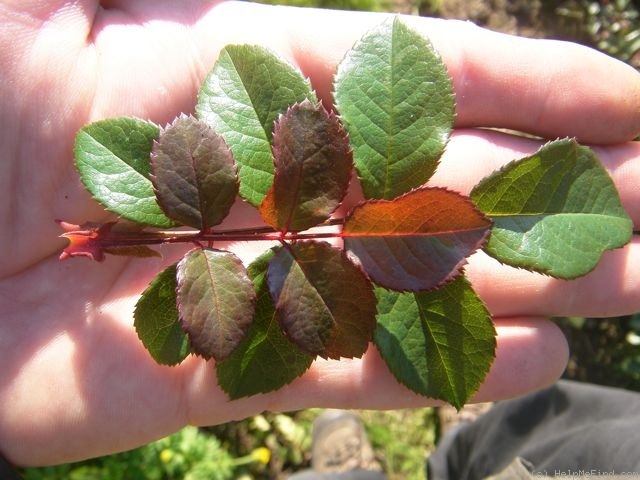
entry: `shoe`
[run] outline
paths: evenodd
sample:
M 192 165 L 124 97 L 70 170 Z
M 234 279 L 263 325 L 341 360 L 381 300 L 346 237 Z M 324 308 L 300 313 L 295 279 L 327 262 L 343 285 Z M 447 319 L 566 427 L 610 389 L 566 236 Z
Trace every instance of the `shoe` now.
M 317 472 L 328 473 L 336 473 L 357 470 L 382 471 L 380 464 L 376 461 L 373 450 L 364 430 L 361 420 L 353 413 L 342 410 L 327 410 L 314 421 L 312 440 L 312 469 Z

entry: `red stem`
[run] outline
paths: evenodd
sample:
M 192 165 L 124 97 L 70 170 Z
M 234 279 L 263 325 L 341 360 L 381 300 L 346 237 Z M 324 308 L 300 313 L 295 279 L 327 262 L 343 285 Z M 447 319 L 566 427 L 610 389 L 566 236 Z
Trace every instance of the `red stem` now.
M 113 246 L 124 246 L 155 245 L 169 243 L 181 243 L 230 241 L 289 241 L 315 239 L 338 238 L 342 236 L 342 232 L 330 232 L 302 233 L 290 232 L 285 234 L 275 231 L 271 231 L 267 233 L 210 232 L 209 233 L 181 231 L 152 232 L 150 235 L 139 234 L 133 235 L 128 234 L 124 235 L 118 233 L 112 234 L 100 242 L 104 247 Z M 158 236 L 159 232 L 164 235 Z
M 211 248 L 217 242 L 250 241 L 277 241 L 284 244 L 299 240 L 341 238 L 342 232 L 305 232 L 282 232 L 269 227 L 261 227 L 216 231 L 209 229 L 202 231 L 172 230 L 139 232 L 119 231 L 115 228 L 115 223 L 74 225 L 59 221 L 65 231 L 63 235 L 70 243 L 60 255 L 61 259 L 77 256 L 86 256 L 99 261 L 104 258 L 104 253 L 118 247 L 134 247 L 178 243 L 191 243 L 197 245 L 206 245 Z M 320 226 L 340 225 L 344 223 L 344 219 L 333 219 Z
M 95 238 L 98 244 L 103 248 L 123 246 L 159 245 L 169 243 L 208 243 L 224 241 L 230 242 L 235 241 L 290 241 L 314 239 L 337 238 L 342 236 L 342 232 L 309 232 L 305 233 L 297 232 L 280 232 L 269 226 L 215 231 L 211 229 L 204 231 L 173 230 L 140 232 L 112 231 L 111 227 L 102 231 L 102 227 L 95 227 L 89 231 L 81 230 L 71 232 L 67 231 L 68 234 L 79 233 L 77 234 L 95 233 Z M 344 219 L 332 219 L 319 226 L 331 226 L 344 224 Z

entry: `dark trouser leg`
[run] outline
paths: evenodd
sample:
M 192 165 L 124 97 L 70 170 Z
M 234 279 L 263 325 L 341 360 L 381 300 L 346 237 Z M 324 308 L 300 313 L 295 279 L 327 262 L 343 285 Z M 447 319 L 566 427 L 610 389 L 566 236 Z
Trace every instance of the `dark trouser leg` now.
M 490 411 L 474 422 L 451 432 L 452 436 L 445 439 L 428 461 L 429 480 L 449 479 L 464 480 L 480 479 L 500 472 L 517 457 L 527 460 L 537 472 L 546 471 L 548 475 L 566 471 L 640 472 L 640 394 L 623 390 L 563 381 L 547 389 L 521 398 L 497 403 Z

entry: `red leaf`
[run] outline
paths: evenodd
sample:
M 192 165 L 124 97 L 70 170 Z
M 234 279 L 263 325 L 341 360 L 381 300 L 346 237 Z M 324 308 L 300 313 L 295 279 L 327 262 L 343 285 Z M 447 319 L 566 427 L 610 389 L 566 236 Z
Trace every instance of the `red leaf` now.
M 230 252 L 218 250 L 196 248 L 188 253 L 177 265 L 177 289 L 178 309 L 184 330 L 188 333 L 191 346 L 194 352 L 208 359 L 212 357 L 219 361 L 229 356 L 246 335 L 254 316 L 256 296 L 253 284 L 248 277 L 245 269 L 240 260 Z
M 281 231 L 302 231 L 326 221 L 341 202 L 346 192 L 352 171 L 352 155 L 346 134 L 335 115 L 326 111 L 322 106 L 306 100 L 295 105 L 279 118 L 274 131 L 274 183 L 260 206 L 260 212 L 266 223 Z
M 379 285 L 393 290 L 406 291 L 422 291 L 435 288 L 452 279 L 459 273 L 467 257 L 484 244 L 491 227 L 491 221 L 481 213 L 469 199 L 457 193 L 440 188 L 430 188 L 422 187 L 390 201 L 384 200 L 368 201 L 354 208 L 345 222 L 343 234 L 346 249 L 357 257 L 368 276 Z
M 159 205 L 168 217 L 185 225 L 204 230 L 219 224 L 227 215 L 238 192 L 238 183 L 235 166 L 231 152 L 222 138 L 203 122 L 188 116 L 180 116 L 162 132 L 159 139 L 154 145 L 151 157 L 152 179 Z
M 372 337 L 375 326 L 376 300 L 370 283 L 361 271 L 347 259 L 343 252 L 321 242 L 299 242 L 286 248 L 279 249 L 270 262 L 268 270 L 268 285 L 276 307 L 276 315 L 287 336 L 302 349 L 312 355 L 319 355 L 325 358 L 359 357 L 365 352 Z

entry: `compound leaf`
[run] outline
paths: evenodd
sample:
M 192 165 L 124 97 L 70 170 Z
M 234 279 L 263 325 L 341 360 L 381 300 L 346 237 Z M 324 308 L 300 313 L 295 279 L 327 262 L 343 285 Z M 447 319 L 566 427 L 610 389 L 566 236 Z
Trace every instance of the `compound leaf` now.
M 192 117 L 180 116 L 162 132 L 158 141 L 154 146 L 151 158 L 152 180 L 160 206 L 168 217 L 185 225 L 204 230 L 218 224 L 226 217 L 238 192 L 236 170 L 231 152 L 222 138 L 203 122 Z
M 338 206 L 346 193 L 352 170 L 352 158 L 346 134 L 335 115 L 326 111 L 323 106 L 306 100 L 295 105 L 279 118 L 274 133 L 275 176 L 273 185 L 260 206 L 260 212 L 265 222 L 277 229 L 285 231 L 297 231 L 304 230 L 324 222 Z
M 378 325 L 375 333 L 374 342 L 391 371 L 398 381 L 417 393 L 446 401 L 459 409 L 465 404 L 482 383 L 489 370 L 495 356 L 496 334 L 489 312 L 463 275 L 436 291 L 416 293 L 399 293 L 377 288 L 376 293 L 378 300 Z
M 276 307 L 276 316 L 289 339 L 310 355 L 318 355 L 324 358 L 359 357 L 364 353 L 372 337 L 375 326 L 375 298 L 371 285 L 362 272 L 346 258 L 343 252 L 323 242 L 299 242 L 287 247 L 278 249 L 269 264 L 268 273 L 269 288 Z
M 269 262 L 274 252 L 270 250 L 248 266 L 248 274 L 254 284 L 257 293 L 256 312 L 254 320 L 245 338 L 227 359 L 216 364 L 218 382 L 222 389 L 233 399 L 276 390 L 289 383 L 302 374 L 310 367 L 313 357 L 302 351 L 285 336 L 275 316 L 275 307 L 268 288 L 266 274 Z
M 273 181 L 273 161 L 271 143 L 275 119 L 290 106 L 305 99 L 318 102 L 309 83 L 295 68 L 264 48 L 248 45 L 229 45 L 222 49 L 215 65 L 200 90 L 196 109 L 198 116 L 223 137 L 231 149 L 238 165 L 241 196 L 254 206 L 259 206 Z
M 579 145 L 573 140 L 566 139 L 548 143 L 532 156 L 513 162 L 483 180 L 473 189 L 471 196 L 481 210 L 491 217 L 494 223 L 490 239 L 484 249 L 503 263 L 561 278 L 570 279 L 586 274 L 595 267 L 604 251 L 623 246 L 631 239 L 633 225 L 622 206 L 616 188 L 608 174 L 590 149 Z
M 207 359 L 211 358 L 222 360 L 230 355 L 247 333 L 254 316 L 255 302 L 255 293 L 253 285 L 239 259 L 230 252 L 210 249 L 197 248 L 192 250 L 177 264 L 177 286 L 178 308 L 184 330 L 188 333 L 192 349 L 196 353 Z
M 357 257 L 367 275 L 380 286 L 399 291 L 421 291 L 435 288 L 452 279 L 459 273 L 468 256 L 483 245 L 491 227 L 491 222 L 473 204 L 469 199 L 457 193 L 440 188 L 422 187 L 393 200 L 369 200 L 355 207 L 346 219 L 342 235 L 346 249 Z
M 176 293 L 176 264 L 168 267 L 160 273 L 156 277 L 145 290 L 135 306 L 134 315 L 134 326 L 141 341 L 157 363 L 168 365 L 177 365 L 189 354 L 189 344 L 187 336 L 183 331 L 178 315 Z
M 174 224 L 159 207 L 149 175 L 150 163 L 149 159 L 153 142 L 159 135 L 160 131 L 158 126 L 150 122 L 132 118 L 121 117 L 94 122 L 83 127 L 76 136 L 74 150 L 76 167 L 87 190 L 108 210 L 134 222 L 157 227 L 169 227 Z
M 339 65 L 335 80 L 335 101 L 351 140 L 355 163 L 366 198 L 391 199 L 425 183 L 433 174 L 453 127 L 455 104 L 452 87 L 446 68 L 436 52 L 425 38 L 402 23 L 396 16 L 374 28 L 359 41 Z

